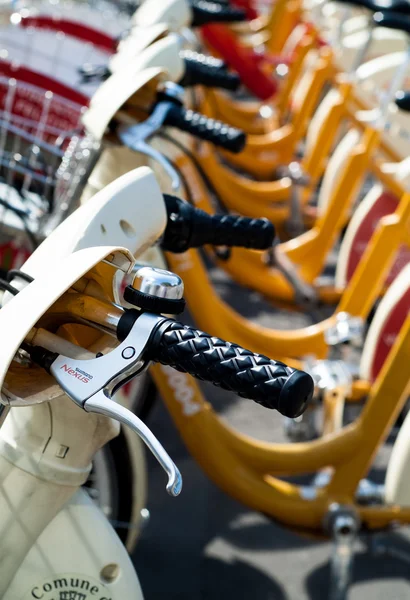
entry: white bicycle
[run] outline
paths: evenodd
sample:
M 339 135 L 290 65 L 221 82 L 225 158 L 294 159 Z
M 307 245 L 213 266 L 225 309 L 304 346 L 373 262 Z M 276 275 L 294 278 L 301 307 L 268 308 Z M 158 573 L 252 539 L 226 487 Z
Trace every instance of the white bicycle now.
M 80 487 L 87 479 L 95 453 L 118 434 L 119 421 L 142 438 L 167 473 L 167 490 L 174 497 L 181 491 L 182 480 L 177 468 L 153 434 L 136 416 L 113 399 L 115 391 L 133 377 L 144 371 L 151 360 L 159 361 L 273 407 L 277 406 L 283 392 L 303 411 L 313 391 L 311 376 L 186 327 L 162 314 L 178 311 L 183 305 L 181 280 L 170 272 L 144 267 L 136 271 L 133 288 L 135 308 L 127 311 L 118 304 L 118 273 L 129 273 L 135 262 L 131 250 L 137 255 L 158 238 L 164 228 L 166 213 L 162 195 L 150 170 L 145 167 L 129 173 L 113 183 L 76 211 L 43 242 L 22 267 L 23 277 L 14 280 L 20 289 L 5 293 L 0 314 L 0 329 L 3 341 L 0 351 L 1 400 L 4 405 L 0 433 L 0 529 L 2 533 L 2 558 L 0 562 L 0 596 L 5 600 L 42 599 L 81 599 L 118 600 L 142 598 L 140 586 L 127 552 L 103 513 Z M 253 380 L 251 384 L 242 383 L 245 373 Z M 142 199 L 135 211 L 135 198 Z

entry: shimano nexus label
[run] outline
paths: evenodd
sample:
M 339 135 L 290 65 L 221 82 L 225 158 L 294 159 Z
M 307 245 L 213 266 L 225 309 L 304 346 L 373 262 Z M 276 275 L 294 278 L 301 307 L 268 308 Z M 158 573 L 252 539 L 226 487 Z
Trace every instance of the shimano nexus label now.
M 66 364 L 64 364 L 59 368 L 69 375 L 84 383 L 89 383 L 89 381 L 93 379 L 93 376 L 78 368 L 73 368 Z
M 109 592 L 108 588 L 99 582 L 87 576 L 72 574 L 61 574 L 49 578 L 33 586 L 30 591 L 26 594 L 22 600 L 113 600 Z

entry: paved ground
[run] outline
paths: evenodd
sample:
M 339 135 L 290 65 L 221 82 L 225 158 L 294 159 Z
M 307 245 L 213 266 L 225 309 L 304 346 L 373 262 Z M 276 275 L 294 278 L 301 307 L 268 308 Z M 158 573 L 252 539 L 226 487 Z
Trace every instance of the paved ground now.
M 283 529 L 264 516 L 251 511 L 228 497 L 209 481 L 187 453 L 170 418 L 160 401 L 149 418 L 149 423 L 178 465 L 184 478 L 184 491 L 178 499 L 172 499 L 166 494 L 164 474 L 154 462 L 150 460 L 149 508 L 151 512 L 151 521 L 144 532 L 134 557 L 147 600 L 226 600 L 231 598 L 249 600 L 326 600 L 328 587 L 328 562 L 331 546 L 327 543 L 300 537 Z M 354 583 L 349 599 L 388 600 L 410 599 L 410 565 L 389 557 L 373 557 L 367 551 L 361 540 L 358 544 L 354 571 Z M 254 404 L 216 390 L 212 395 L 212 402 L 220 414 L 240 430 L 262 439 L 279 441 L 283 440 L 282 425 L 278 417 Z M 223 295 L 258 322 L 277 327 L 297 327 L 309 323 L 304 317 L 272 315 L 272 311 L 254 294 L 246 296 L 240 293 L 217 273 L 218 286 Z M 381 481 L 385 454 L 383 452 L 373 475 Z M 395 547 L 403 547 L 403 541 L 391 535 L 389 539 Z

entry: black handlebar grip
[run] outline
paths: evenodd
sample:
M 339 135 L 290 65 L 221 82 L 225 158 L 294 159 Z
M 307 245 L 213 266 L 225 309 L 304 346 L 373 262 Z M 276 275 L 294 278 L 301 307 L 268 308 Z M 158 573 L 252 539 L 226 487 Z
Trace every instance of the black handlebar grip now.
M 176 102 L 169 110 L 163 124 L 175 127 L 180 130 L 188 133 L 198 138 L 212 143 L 234 153 L 238 153 L 243 150 L 246 143 L 246 136 L 244 132 L 238 129 L 231 127 L 224 123 L 210 118 L 186 108 Z
M 206 87 L 224 89 L 232 91 L 237 91 L 241 83 L 239 75 L 222 68 L 213 64 L 214 60 L 213 57 L 209 57 L 195 52 L 186 52 L 183 56 L 185 67 L 185 75 L 179 83 L 185 87 L 196 85 L 202 85 Z
M 82 83 L 85 83 L 93 81 L 105 81 L 111 74 L 111 73 L 107 65 L 101 65 L 89 63 L 85 63 L 77 69 L 82 78 Z
M 186 251 L 190 248 L 194 248 L 209 244 L 217 246 L 242 247 L 254 249 L 265 250 L 272 246 L 275 236 L 275 228 L 269 220 L 264 218 L 256 219 L 232 215 L 211 215 L 174 196 L 165 194 L 164 198 L 167 210 L 168 220 L 161 244 L 162 249 L 177 253 Z
M 247 19 L 246 13 L 243 9 L 232 7 L 228 5 L 221 4 L 205 0 L 191 0 L 192 18 L 191 25 L 194 27 L 201 26 L 213 23 L 229 23 L 246 21 Z
M 219 387 L 236 393 L 243 397 L 251 399 L 267 408 L 278 410 L 284 416 L 295 418 L 303 413 L 312 397 L 314 388 L 313 380 L 307 373 L 290 368 L 283 363 L 274 361 L 264 356 L 255 353 L 172 320 L 165 320 L 154 333 L 148 358 L 187 373 L 199 379 L 210 382 Z
M 400 13 L 389 11 L 383 12 L 378 10 L 373 16 L 373 22 L 375 26 L 379 26 L 404 32 L 410 35 L 410 20 L 407 16 Z
M 180 56 L 185 59 L 186 58 L 195 58 L 199 61 L 204 62 L 209 65 L 216 69 L 227 70 L 227 64 L 221 59 L 210 55 L 206 55 L 202 53 L 196 52 L 192 50 L 183 50 L 180 52 Z

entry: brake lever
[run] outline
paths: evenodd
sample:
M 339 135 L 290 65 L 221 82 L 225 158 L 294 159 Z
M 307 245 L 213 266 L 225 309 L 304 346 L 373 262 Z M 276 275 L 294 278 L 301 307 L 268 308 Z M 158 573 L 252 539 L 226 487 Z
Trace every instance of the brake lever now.
M 87 400 L 83 408 L 88 412 L 101 414 L 114 419 L 124 424 L 137 433 L 148 447 L 168 476 L 168 482 L 166 488 L 168 494 L 175 497 L 181 492 L 182 486 L 182 478 L 180 472 L 162 445 L 147 426 L 132 412 L 116 402 L 107 398 L 103 390 L 101 390 Z
M 133 413 L 112 399 L 115 391 L 136 375 L 147 369 L 150 363 L 143 358 L 146 348 L 153 333 L 166 318 L 162 316 L 146 312 L 141 314 L 122 343 L 107 354 L 93 359 L 78 359 L 48 352 L 40 359 L 41 349 L 37 355 L 32 353 L 33 359 L 47 369 L 67 395 L 79 406 L 88 412 L 101 414 L 114 419 L 130 427 L 145 443 L 168 475 L 167 492 L 173 496 L 178 496 L 182 488 L 182 477 L 177 467 L 161 444 L 146 425 Z
M 280 241 L 276 240 L 272 246 L 267 252 L 267 259 L 268 265 L 276 267 L 286 279 L 294 291 L 295 299 L 298 304 L 312 310 L 318 309 L 319 299 L 317 290 L 311 285 L 303 281 L 296 267 L 292 262 L 279 248 Z
M 152 113 L 144 122 L 134 125 L 120 125 L 117 130 L 117 134 L 122 143 L 127 147 L 132 150 L 146 155 L 160 164 L 170 178 L 173 191 L 177 191 L 181 185 L 181 180 L 179 174 L 166 157 L 147 143 L 147 140 L 156 134 L 164 124 L 169 110 L 173 107 L 172 101 L 161 101 L 155 107 Z

